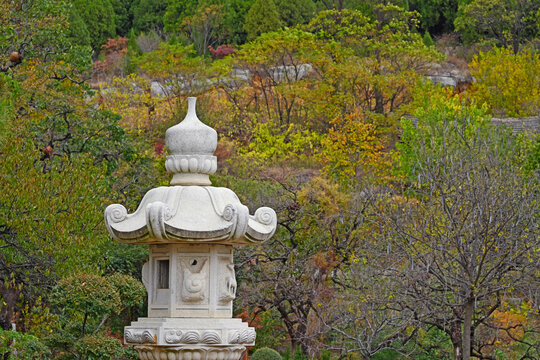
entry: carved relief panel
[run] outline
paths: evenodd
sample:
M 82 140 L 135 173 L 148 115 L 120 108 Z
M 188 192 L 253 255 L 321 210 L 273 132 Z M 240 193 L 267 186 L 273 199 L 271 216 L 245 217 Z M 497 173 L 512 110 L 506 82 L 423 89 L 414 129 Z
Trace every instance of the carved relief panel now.
M 237 284 L 235 277 L 234 265 L 231 257 L 220 257 L 219 262 L 219 266 L 220 274 L 218 282 L 219 289 L 218 296 L 218 300 L 220 305 L 228 305 L 231 301 L 235 299 L 235 296 Z
M 208 257 L 194 256 L 187 257 L 182 255 L 179 262 L 180 272 L 180 280 L 181 284 L 180 297 L 183 302 L 204 304 L 208 304 L 209 281 L 208 264 L 209 260 Z

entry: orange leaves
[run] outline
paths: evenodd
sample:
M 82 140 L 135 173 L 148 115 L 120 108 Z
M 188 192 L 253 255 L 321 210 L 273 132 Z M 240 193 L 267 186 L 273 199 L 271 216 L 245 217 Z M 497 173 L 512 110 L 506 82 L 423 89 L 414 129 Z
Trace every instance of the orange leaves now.
M 516 306 L 503 302 L 501 308 L 494 311 L 491 317 L 491 325 L 495 331 L 491 335 L 490 341 L 492 345 L 488 348 L 492 351 L 504 349 L 505 354 L 518 356 L 515 352 L 519 350 L 520 341 L 527 337 L 531 329 L 539 326 L 532 317 L 536 316 L 534 313 L 531 302 L 523 302 L 520 306 Z
M 101 46 L 105 53 L 105 54 L 109 54 L 115 52 L 126 52 L 129 39 L 124 37 L 119 37 L 117 38 L 109 38 L 105 44 Z
M 330 217 L 340 213 L 343 208 L 346 208 L 349 200 L 346 194 L 339 191 L 338 185 L 331 183 L 327 180 L 321 177 L 315 177 L 298 192 L 297 198 L 300 205 L 305 207 L 314 206 L 313 212 L 318 213 L 324 217 Z

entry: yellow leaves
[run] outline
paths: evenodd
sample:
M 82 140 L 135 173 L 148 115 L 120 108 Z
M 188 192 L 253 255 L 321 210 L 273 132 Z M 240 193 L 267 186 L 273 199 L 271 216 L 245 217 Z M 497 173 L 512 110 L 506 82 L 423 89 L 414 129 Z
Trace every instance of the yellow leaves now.
M 475 56 L 470 64 L 471 73 L 477 81 L 471 86 L 471 97 L 477 100 L 481 103 L 485 103 L 491 108 L 494 115 L 518 117 L 536 115 L 540 106 L 540 55 L 530 50 L 525 50 L 515 55 L 510 49 L 502 48 L 496 48 L 491 51 Z
M 332 127 L 322 141 L 321 159 L 325 165 L 324 169 L 325 173 L 340 178 L 349 177 L 353 177 L 362 172 L 370 171 L 375 174 L 380 174 L 390 167 L 389 156 L 384 152 L 383 135 L 372 120 L 367 118 L 363 113 L 356 113 L 335 118 L 332 122 Z
M 359 263 L 360 260 L 356 254 L 352 253 L 349 256 L 349 261 L 351 264 L 355 264 Z M 367 263 L 367 259 L 364 257 L 362 257 L 362 261 L 364 265 L 365 264 Z
M 95 100 L 99 105 L 101 110 L 106 110 L 122 115 L 121 125 L 131 131 L 137 132 L 141 134 L 171 120 L 175 116 L 177 107 L 176 98 L 158 97 L 151 95 L 150 83 L 145 79 L 137 75 L 133 75 L 123 78 L 114 77 L 110 88 L 105 88 L 103 83 L 100 88 L 96 93 Z
M 291 124 L 285 129 L 280 130 L 263 123 L 255 124 L 251 141 L 247 147 L 240 146 L 239 153 L 247 157 L 258 164 L 263 164 L 271 161 L 275 162 L 292 161 L 309 161 L 315 151 L 319 146 L 321 136 L 316 132 L 307 130 L 300 130 L 298 126 Z
M 315 177 L 298 192 L 297 198 L 300 205 L 304 206 L 308 206 L 316 204 L 320 210 L 322 212 L 327 216 L 331 216 L 337 214 L 345 207 L 346 207 L 349 201 L 348 197 L 344 193 L 340 192 L 337 184 L 333 184 L 321 177 Z

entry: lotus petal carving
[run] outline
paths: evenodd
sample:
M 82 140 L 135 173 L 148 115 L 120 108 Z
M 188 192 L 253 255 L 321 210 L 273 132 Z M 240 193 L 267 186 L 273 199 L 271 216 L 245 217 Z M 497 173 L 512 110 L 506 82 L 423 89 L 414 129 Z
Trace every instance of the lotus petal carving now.
M 219 334 L 215 331 L 205 331 L 204 333 L 203 331 L 202 341 L 203 343 L 210 344 L 220 344 L 221 342 L 221 338 Z
M 182 343 L 191 344 L 195 344 L 200 342 L 200 336 L 198 332 L 193 330 L 189 331 L 188 331 L 182 336 L 181 341 Z
M 234 344 L 250 344 L 254 342 L 256 337 L 255 329 L 251 328 L 247 328 L 245 329 L 241 329 L 232 331 L 229 336 L 229 343 Z

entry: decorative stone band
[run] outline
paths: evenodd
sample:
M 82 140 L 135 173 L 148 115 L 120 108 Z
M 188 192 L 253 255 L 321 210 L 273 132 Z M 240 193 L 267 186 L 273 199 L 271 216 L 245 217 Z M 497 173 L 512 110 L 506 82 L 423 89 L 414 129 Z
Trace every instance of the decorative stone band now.
M 126 330 L 124 335 L 126 343 L 137 344 L 155 344 L 157 341 L 157 336 L 154 331 L 146 330 L 139 331 L 131 330 Z
M 217 167 L 217 158 L 212 155 L 181 155 L 176 154 L 167 156 L 165 164 L 167 171 L 174 174 L 170 185 L 201 185 L 206 186 L 211 185 L 208 175 L 216 173 Z
M 208 344 L 221 344 L 222 340 L 218 332 L 212 330 L 202 331 L 191 330 L 183 332 L 179 330 L 168 330 L 165 334 L 165 342 L 169 344 L 195 344 L 199 343 Z
M 241 329 L 237 330 L 229 331 L 229 343 L 232 344 L 251 344 L 255 342 L 256 334 L 255 329 L 253 328 L 247 328 L 245 329 Z
M 165 166 L 166 170 L 171 173 L 190 173 L 213 174 L 217 171 L 217 157 L 212 155 L 169 155 L 166 159 Z
M 165 344 L 169 345 L 188 344 L 226 345 L 234 344 L 237 345 L 253 345 L 256 337 L 256 333 L 254 328 L 244 328 L 242 329 L 229 329 L 225 334 L 226 338 L 222 340 L 221 331 L 211 330 L 194 330 L 172 329 L 165 329 L 163 339 Z M 157 344 L 158 338 L 157 331 L 147 330 L 139 331 L 131 329 L 126 329 L 125 334 L 125 342 L 129 344 Z
M 151 344 L 164 346 L 171 345 L 192 345 L 196 344 L 211 345 L 244 345 L 249 346 L 255 344 L 255 329 L 250 327 L 241 329 L 205 330 L 170 329 L 126 329 L 124 333 L 125 342 L 128 344 Z M 159 337 L 160 330 L 162 331 L 162 338 Z
M 141 360 L 160 360 L 164 359 L 169 360 L 240 360 L 243 356 L 246 350 L 245 346 L 229 346 L 225 347 L 201 346 L 162 347 L 142 345 L 138 345 L 134 347 L 138 352 Z

